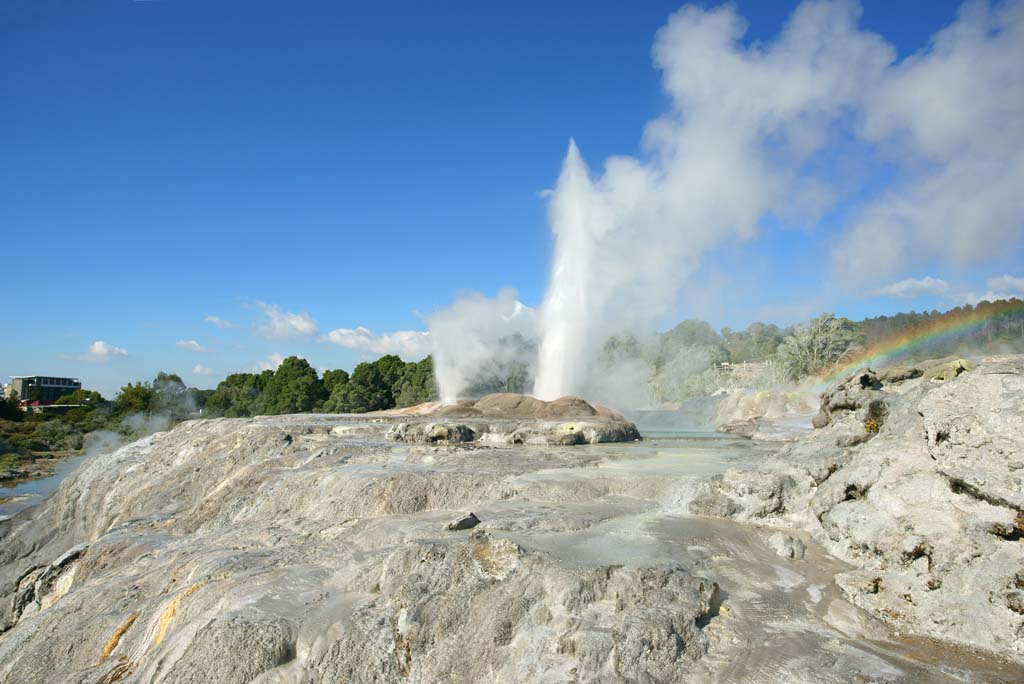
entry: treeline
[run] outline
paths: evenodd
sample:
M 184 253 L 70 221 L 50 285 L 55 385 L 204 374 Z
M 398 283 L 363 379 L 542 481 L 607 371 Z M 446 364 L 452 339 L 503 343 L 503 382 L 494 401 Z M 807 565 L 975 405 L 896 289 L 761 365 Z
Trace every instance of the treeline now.
M 327 370 L 320 378 L 315 369 L 304 359 L 294 356 L 286 358 L 275 371 L 266 370 L 261 373 L 239 373 L 228 375 L 206 399 L 204 416 L 239 417 L 307 412 L 356 413 L 413 406 L 436 398 L 431 356 L 417 362 L 404 362 L 396 355 L 385 355 L 373 362 L 359 363 L 350 374 L 344 370 Z
M 284 360 L 275 371 L 231 374 L 212 391 L 187 387 L 179 375 L 160 371 L 152 381 L 129 382 L 121 388 L 113 400 L 107 400 L 98 392 L 82 388 L 58 399 L 56 405 L 72 407 L 64 411 L 27 412 L 20 409 L 18 396 L 0 399 L 0 471 L 22 459 L 48 453 L 81 450 L 87 433 L 106 429 L 126 439 L 137 438 L 168 427 L 183 420 L 200 417 L 238 417 L 306 412 L 355 413 L 411 406 L 436 398 L 431 356 L 417 362 L 403 362 L 398 356 L 388 355 L 370 363 L 359 363 L 350 375 L 346 370 L 327 370 L 321 378 L 305 359 L 293 356 Z
M 915 358 L 929 358 L 976 353 L 1024 352 L 1024 301 L 1014 298 L 1009 300 L 981 301 L 976 305 L 959 306 L 947 311 L 913 312 L 869 318 L 855 324 L 867 347 L 898 335 L 933 329 L 946 329 L 960 321 L 980 319 L 975 323 L 947 335 L 938 335 L 915 346 L 912 352 Z
M 742 382 L 771 386 L 785 379 L 797 380 L 826 371 L 843 361 L 899 335 L 913 336 L 929 330 L 949 330 L 914 346 L 902 361 L 990 353 L 1024 353 L 1024 303 L 1018 298 L 958 307 L 945 312 L 910 312 L 855 321 L 826 314 L 788 328 L 757 322 L 742 330 L 716 330 L 705 321 L 686 320 L 666 332 L 642 338 L 626 334 L 607 340 L 596 367 L 594 392 L 600 395 L 603 381 L 607 395 L 592 398 L 617 400 L 626 384 L 641 385 L 649 403 L 677 401 L 719 390 L 729 376 L 715 369 L 724 363 L 763 362 L 764 375 L 745 375 Z M 0 400 L 0 456 L 81 449 L 84 434 L 107 429 L 128 438 L 138 437 L 181 420 L 202 416 L 240 417 L 315 411 L 353 413 L 405 407 L 436 399 L 431 356 L 417 362 L 403 362 L 398 356 L 390 355 L 356 366 L 353 371 L 327 370 L 322 377 L 304 359 L 289 356 L 275 371 L 231 374 L 212 391 L 187 387 L 179 375 L 161 372 L 151 381 L 127 383 L 110 402 L 91 389 L 76 390 L 55 403 L 75 406 L 62 414 L 23 412 L 16 397 Z M 480 373 L 468 391 L 475 396 L 497 391 L 527 391 L 532 384 L 536 344 L 517 335 L 502 339 L 494 362 Z M 630 382 L 621 382 L 625 370 Z M 972 322 L 958 329 L 956 323 Z
M 84 447 L 85 435 L 102 430 L 109 431 L 125 439 L 137 438 L 164 428 L 173 423 L 197 415 L 211 391 L 188 388 L 179 375 L 161 372 L 151 381 L 129 383 L 122 387 L 113 401 L 107 400 L 98 392 L 86 389 L 78 389 L 56 400 L 55 405 L 72 407 L 65 410 L 26 412 L 19 407 L 19 399 L 16 395 L 0 400 L 0 456 L 8 467 L 16 460 L 43 454 L 80 450 Z
M 798 380 L 830 370 L 836 365 L 898 337 L 925 337 L 921 343 L 913 345 L 897 362 L 992 353 L 1024 353 L 1024 301 L 1013 299 L 957 307 L 945 312 L 910 312 L 855 321 L 826 313 L 808 321 L 784 328 L 759 322 L 737 331 L 727 328 L 717 331 L 704 320 L 686 320 L 666 332 L 644 337 L 625 335 L 610 338 L 605 344 L 598 362 L 596 392 L 601 393 L 601 380 L 610 377 L 613 390 L 620 387 L 616 375 L 629 368 L 643 386 L 648 401 L 655 403 L 680 401 L 729 386 L 730 379 L 738 382 L 737 376 L 715 371 L 723 364 L 757 363 L 765 367 L 741 378 L 748 386 L 771 386 L 785 380 Z M 937 330 L 945 333 L 926 337 L 925 332 Z

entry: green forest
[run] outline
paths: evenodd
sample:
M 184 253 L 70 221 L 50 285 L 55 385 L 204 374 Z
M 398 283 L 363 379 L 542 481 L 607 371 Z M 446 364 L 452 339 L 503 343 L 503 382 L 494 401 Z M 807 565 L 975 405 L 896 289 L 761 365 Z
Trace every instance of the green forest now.
M 212 391 L 186 387 L 180 376 L 162 371 L 151 381 L 131 382 L 123 386 L 111 402 L 92 390 L 80 389 L 57 400 L 56 404 L 74 407 L 64 412 L 27 412 L 20 409 L 17 396 L 0 400 L 0 474 L 8 472 L 24 459 L 75 452 L 86 447 L 86 435 L 106 430 L 124 441 L 138 438 L 185 420 L 200 417 L 241 417 L 306 412 L 363 412 L 414 405 L 435 398 L 431 357 L 418 362 L 403 362 L 398 356 L 388 355 L 374 361 L 357 365 L 351 374 L 344 370 L 327 370 L 322 378 L 306 360 L 294 356 L 285 359 L 275 371 L 231 374 Z
M 16 396 L 0 401 L 0 473 L 20 459 L 82 450 L 88 434 L 105 429 L 126 440 L 137 438 L 186 419 L 201 417 L 242 417 L 306 412 L 357 413 L 412 406 L 436 398 L 431 357 L 411 363 L 389 354 L 371 362 L 359 363 L 352 371 L 328 370 L 321 375 L 304 359 L 293 356 L 285 359 L 275 371 L 230 374 L 212 390 L 189 389 L 178 374 L 160 372 L 153 380 L 128 383 L 109 401 L 93 390 L 80 389 L 56 402 L 74 407 L 63 413 L 30 413 L 20 410 Z M 662 333 L 644 337 L 624 335 L 611 338 L 604 343 L 594 376 L 612 375 L 623 367 L 635 367 L 651 403 L 673 402 L 716 391 L 723 386 L 722 364 L 752 364 L 765 372 L 743 377 L 748 386 L 773 386 L 830 370 L 835 364 L 896 335 L 944 326 L 974 315 L 983 321 L 956 334 L 941 336 L 913 348 L 912 355 L 893 361 L 903 363 L 921 359 L 998 353 L 1024 353 L 1024 301 L 1013 299 L 960 307 L 944 312 L 912 312 L 853 321 L 826 313 L 804 323 L 785 328 L 759 322 L 737 331 L 726 328 L 717 331 L 705 321 L 687 320 Z M 532 382 L 532 368 L 524 361 L 507 361 L 482 370 L 468 391 L 475 396 L 497 391 L 525 391 Z M 508 358 L 531 358 L 537 348 L 529 341 L 515 335 L 500 342 L 515 353 L 504 354 Z

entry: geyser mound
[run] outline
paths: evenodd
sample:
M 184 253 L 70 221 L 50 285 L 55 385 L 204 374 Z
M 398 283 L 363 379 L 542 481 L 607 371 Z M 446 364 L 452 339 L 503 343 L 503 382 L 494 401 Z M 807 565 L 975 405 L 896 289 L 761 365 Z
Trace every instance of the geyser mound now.
M 396 424 L 388 433 L 388 438 L 404 442 L 447 444 L 461 443 L 566 445 L 632 441 L 642 439 L 636 426 L 613 409 L 595 405 L 579 397 L 566 396 L 548 402 L 528 395 L 509 393 L 494 393 L 477 400 L 463 400 L 451 405 L 436 405 L 415 411 L 410 420 Z

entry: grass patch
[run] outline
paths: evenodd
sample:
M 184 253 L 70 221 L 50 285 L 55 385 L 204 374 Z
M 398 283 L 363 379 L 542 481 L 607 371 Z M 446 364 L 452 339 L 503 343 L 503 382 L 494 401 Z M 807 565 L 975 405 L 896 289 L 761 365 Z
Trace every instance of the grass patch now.
M 25 455 L 17 453 L 7 453 L 3 454 L 0 454 L 0 471 L 16 469 L 22 464 L 33 459 L 34 457 L 30 455 Z

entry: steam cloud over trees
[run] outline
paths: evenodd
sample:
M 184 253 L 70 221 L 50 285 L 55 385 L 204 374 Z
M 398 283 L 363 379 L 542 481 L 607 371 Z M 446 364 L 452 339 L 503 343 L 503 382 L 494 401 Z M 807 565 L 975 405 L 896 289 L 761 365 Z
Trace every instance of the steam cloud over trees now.
M 535 393 L 542 398 L 588 392 L 594 384 L 603 341 L 624 331 L 651 330 L 653 322 L 670 311 L 704 256 L 725 240 L 749 240 L 763 231 L 766 217 L 786 226 L 811 229 L 832 212 L 842 211 L 832 253 L 834 274 L 847 282 L 888 277 L 907 264 L 928 260 L 965 264 L 980 262 L 1005 246 L 1019 243 L 1024 228 L 1024 210 L 1016 187 L 1024 171 L 1024 46 L 1024 2 L 970 3 L 918 53 L 899 59 L 896 48 L 881 36 L 859 27 L 860 6 L 853 2 L 802 2 L 775 40 L 744 43 L 746 23 L 734 7 L 682 7 L 658 32 L 651 52 L 672 108 L 644 128 L 642 157 L 614 156 L 593 173 L 571 140 L 558 182 L 550 196 L 549 217 L 555 244 L 549 287 L 536 317 L 538 348 Z M 480 344 L 508 335 L 501 300 L 486 309 L 470 298 L 439 314 L 450 330 L 466 330 L 466 335 L 432 336 L 442 398 L 451 402 L 466 386 L 466 377 L 486 362 Z M 879 172 L 895 179 L 884 192 L 871 183 Z M 864 171 L 854 179 L 848 171 L 851 163 Z

